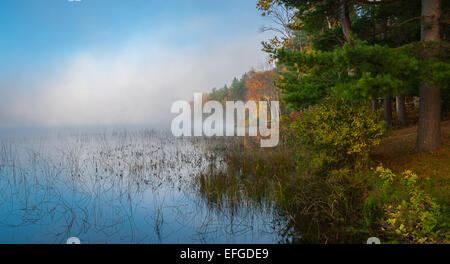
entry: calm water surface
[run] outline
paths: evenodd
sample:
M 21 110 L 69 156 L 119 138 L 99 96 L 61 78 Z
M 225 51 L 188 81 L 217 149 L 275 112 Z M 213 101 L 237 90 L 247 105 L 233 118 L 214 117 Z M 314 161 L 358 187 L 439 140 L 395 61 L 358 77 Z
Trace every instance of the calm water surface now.
M 117 132 L 62 133 L 19 136 L 11 135 L 0 137 L 0 243 L 65 243 L 68 237 L 77 236 L 84 243 L 276 243 L 281 240 L 275 219 L 276 214 L 271 206 L 254 205 L 249 201 L 232 210 L 209 203 L 203 199 L 195 180 L 199 173 L 212 167 L 219 168 L 225 166 L 204 140 L 192 139 L 176 139 L 165 133 L 151 131 Z

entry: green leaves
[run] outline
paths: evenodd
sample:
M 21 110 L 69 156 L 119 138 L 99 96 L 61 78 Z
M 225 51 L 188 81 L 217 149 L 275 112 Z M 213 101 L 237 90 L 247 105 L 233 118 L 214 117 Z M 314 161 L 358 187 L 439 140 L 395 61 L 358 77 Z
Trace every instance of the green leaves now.
M 450 235 L 446 226 L 444 216 L 444 211 L 441 207 L 430 194 L 423 190 L 418 182 L 418 175 L 408 170 L 403 172 L 401 176 L 398 176 L 388 169 L 379 166 L 376 171 L 382 183 L 380 187 L 380 195 L 390 198 L 384 202 L 384 207 L 385 217 L 383 225 L 383 229 L 401 238 L 403 242 L 412 243 L 447 243 Z
M 378 145 L 384 132 L 383 123 L 378 119 L 376 114 L 369 112 L 365 106 L 350 105 L 347 101 L 333 99 L 329 99 L 309 111 L 305 111 L 303 117 L 298 120 L 292 127 L 296 135 L 294 144 L 298 150 L 299 161 L 306 169 L 319 170 L 334 168 L 348 164 L 354 166 L 363 163 L 368 160 L 368 155 L 374 146 Z
M 362 41 L 356 41 L 354 46 L 346 45 L 329 52 L 311 51 L 298 51 L 282 49 L 277 52 L 277 57 L 283 68 L 279 73 L 282 77 L 277 84 L 285 93 L 285 100 L 292 104 L 294 108 L 299 109 L 314 105 L 326 96 L 331 96 L 357 102 L 389 94 L 415 94 L 420 81 L 420 60 L 412 56 L 404 49 L 396 49 L 385 46 L 375 45 L 370 45 Z M 435 69 L 439 67 L 443 68 L 441 79 L 448 78 L 446 65 L 435 64 Z

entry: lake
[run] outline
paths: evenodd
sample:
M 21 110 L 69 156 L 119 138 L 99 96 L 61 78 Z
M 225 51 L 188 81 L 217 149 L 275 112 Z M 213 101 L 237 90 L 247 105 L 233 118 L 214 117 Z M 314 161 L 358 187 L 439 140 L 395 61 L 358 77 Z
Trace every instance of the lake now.
M 235 208 L 226 208 L 220 203 L 215 204 L 205 199 L 200 190 L 196 178 L 198 174 L 209 169 L 226 167 L 208 140 L 196 138 L 175 138 L 168 133 L 150 130 L 119 130 L 105 131 L 40 133 L 23 135 L 10 134 L 0 137 L 0 243 L 65 243 L 69 237 L 79 237 L 82 243 L 277 243 L 283 240 L 280 235 L 281 226 L 273 206 L 257 204 L 248 201 Z

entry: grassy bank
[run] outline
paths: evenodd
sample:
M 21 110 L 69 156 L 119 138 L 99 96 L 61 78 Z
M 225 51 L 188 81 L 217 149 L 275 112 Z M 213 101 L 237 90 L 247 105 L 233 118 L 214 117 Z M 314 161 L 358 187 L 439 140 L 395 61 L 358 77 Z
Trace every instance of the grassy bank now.
M 372 159 L 376 162 L 382 163 L 387 167 L 391 168 L 393 171 L 400 172 L 406 169 L 409 169 L 417 173 L 419 177 L 423 178 L 428 177 L 432 178 L 438 181 L 444 181 L 448 184 L 450 177 L 450 121 L 442 122 L 441 133 L 442 133 L 443 147 L 436 151 L 428 153 L 418 153 L 414 151 L 417 135 L 417 126 L 397 130 L 390 132 L 388 136 L 381 141 L 380 145 L 375 148 L 371 155 Z

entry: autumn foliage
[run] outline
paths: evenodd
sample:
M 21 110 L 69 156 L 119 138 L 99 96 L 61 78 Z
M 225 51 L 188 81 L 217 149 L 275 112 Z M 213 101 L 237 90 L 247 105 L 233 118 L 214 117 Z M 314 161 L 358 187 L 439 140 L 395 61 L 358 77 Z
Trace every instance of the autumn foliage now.
M 245 102 L 249 100 L 258 101 L 264 100 L 265 101 L 279 100 L 279 92 L 274 83 L 275 71 L 252 71 L 245 74 L 239 79 L 235 78 L 230 86 L 225 85 L 224 87 L 218 89 L 214 89 L 208 94 L 204 96 L 205 101 L 215 100 L 223 103 L 226 101 L 243 101 Z
M 258 72 L 251 72 L 248 76 L 245 82 L 248 92 L 248 99 L 251 100 L 258 101 L 263 100 L 267 101 L 278 100 L 279 95 L 277 90 L 274 85 L 274 71 L 260 71 Z

